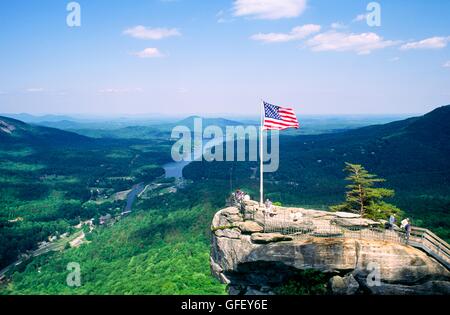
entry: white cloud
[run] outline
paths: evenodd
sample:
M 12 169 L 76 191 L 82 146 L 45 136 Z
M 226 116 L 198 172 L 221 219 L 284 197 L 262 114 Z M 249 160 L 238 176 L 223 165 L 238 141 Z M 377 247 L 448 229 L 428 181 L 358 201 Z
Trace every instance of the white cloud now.
M 140 58 L 155 58 L 164 57 L 164 55 L 156 48 L 145 48 L 145 49 L 139 52 L 132 53 L 132 55 L 134 55 Z
M 26 91 L 26 92 L 31 93 L 37 93 L 42 92 L 45 90 L 42 88 L 28 88 Z
M 284 18 L 290 18 L 297 17 L 305 11 L 307 4 L 307 0 L 234 0 L 233 11 L 235 16 L 248 16 L 259 19 L 265 19 L 274 20 Z
M 406 43 L 399 48 L 402 50 L 425 49 L 438 49 L 445 48 L 450 41 L 450 37 L 432 37 L 419 41 Z
M 450 60 L 445 63 L 443 65 L 444 68 L 450 68 Z
M 322 27 L 319 25 L 309 24 L 302 26 L 298 26 L 294 28 L 288 33 L 261 33 L 251 36 L 251 40 L 262 41 L 268 43 L 288 42 L 289 41 L 300 40 L 320 31 Z
M 174 28 L 170 29 L 166 28 L 151 28 L 140 25 L 128 29 L 123 32 L 123 34 L 128 35 L 134 38 L 148 40 L 158 40 L 169 37 L 176 36 L 181 36 L 181 34 L 178 30 Z
M 393 57 L 388 60 L 391 62 L 396 62 L 400 60 L 400 58 L 398 57 Z
M 372 51 L 392 46 L 398 44 L 397 42 L 383 39 L 382 37 L 374 33 L 364 33 L 358 34 L 337 32 L 333 30 L 315 36 L 306 42 L 306 45 L 311 48 L 312 51 L 320 52 L 321 51 L 336 51 L 341 52 L 352 51 L 361 55 L 366 54 L 370 54 Z

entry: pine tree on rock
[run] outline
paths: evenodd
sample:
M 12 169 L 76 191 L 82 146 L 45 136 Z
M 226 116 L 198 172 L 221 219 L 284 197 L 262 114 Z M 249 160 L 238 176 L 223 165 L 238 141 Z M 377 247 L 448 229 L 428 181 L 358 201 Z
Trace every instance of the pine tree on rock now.
M 377 177 L 376 175 L 369 173 L 362 165 L 346 163 L 345 171 L 350 175 L 345 179 L 351 183 L 346 186 L 347 190 L 346 195 L 346 200 L 343 204 L 331 207 L 331 211 L 337 211 L 357 213 L 364 217 L 372 219 L 386 219 L 392 214 L 400 215 L 402 211 L 394 205 L 385 202 L 383 199 L 393 197 L 395 193 L 394 190 L 375 187 L 377 183 L 385 182 L 385 180 Z

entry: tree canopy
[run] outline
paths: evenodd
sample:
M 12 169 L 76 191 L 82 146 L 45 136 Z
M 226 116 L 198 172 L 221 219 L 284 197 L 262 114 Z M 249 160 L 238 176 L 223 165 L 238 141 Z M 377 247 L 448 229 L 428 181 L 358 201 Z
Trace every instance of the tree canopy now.
M 403 212 L 394 205 L 384 201 L 384 199 L 393 197 L 395 194 L 394 190 L 380 187 L 376 187 L 376 185 L 385 181 L 385 179 L 379 178 L 374 174 L 370 174 L 362 165 L 347 163 L 344 171 L 348 173 L 346 180 L 350 182 L 347 186 L 346 199 L 343 204 L 332 206 L 331 210 L 336 211 L 351 212 L 360 214 L 363 217 L 374 219 L 379 219 L 386 218 L 394 214 L 399 215 Z

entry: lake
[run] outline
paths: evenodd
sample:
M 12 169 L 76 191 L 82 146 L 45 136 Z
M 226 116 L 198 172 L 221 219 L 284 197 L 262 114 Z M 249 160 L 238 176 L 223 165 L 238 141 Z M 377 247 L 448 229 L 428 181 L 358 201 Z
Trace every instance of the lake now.
M 163 165 L 165 172 L 165 178 L 174 178 L 179 179 L 183 178 L 183 169 L 188 165 L 194 161 L 187 161 L 183 161 L 177 162 L 171 162 Z M 224 142 L 223 138 L 219 139 L 202 139 L 202 145 L 203 149 L 202 152 L 205 153 L 206 150 L 216 145 L 220 144 Z M 195 162 L 201 160 L 204 154 L 197 154 L 194 158 Z

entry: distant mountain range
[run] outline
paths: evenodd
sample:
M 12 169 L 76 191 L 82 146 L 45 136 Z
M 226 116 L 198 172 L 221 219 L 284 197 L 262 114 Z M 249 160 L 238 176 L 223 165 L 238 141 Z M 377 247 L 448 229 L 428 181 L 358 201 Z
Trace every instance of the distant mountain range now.
M 97 117 L 57 115 L 47 115 L 37 116 L 24 113 L 19 114 L 0 114 L 0 116 L 7 117 L 25 122 L 25 123 L 67 130 L 83 130 L 92 129 L 99 130 L 114 130 L 136 126 L 150 126 L 169 123 L 173 123 L 177 119 L 169 117 L 141 117 L 143 118 L 135 117 Z
M 194 128 L 194 123 L 196 119 L 201 119 L 202 124 L 204 128 L 208 126 L 217 126 L 221 128 L 224 128 L 228 126 L 236 126 L 243 125 L 243 122 L 235 121 L 222 118 L 206 118 L 198 116 L 191 116 L 189 117 L 177 122 L 177 123 L 173 125 L 184 126 L 185 126 L 191 129 L 192 131 Z
M 37 116 L 26 114 L 17 114 L 6 117 L 0 115 L 0 136 L 10 135 L 18 137 L 47 139 L 49 141 L 66 137 L 70 138 L 87 139 L 74 133 L 86 133 L 86 136 L 120 138 L 143 138 L 150 133 L 169 131 L 176 126 L 185 126 L 193 130 L 195 119 L 201 118 L 203 127 L 214 125 L 220 127 L 244 125 L 244 121 L 232 120 L 221 118 L 206 118 L 198 116 L 191 116 L 180 121 L 149 126 L 140 125 L 121 127 L 117 125 L 104 129 L 105 122 L 88 123 L 93 125 L 80 127 L 86 122 L 80 122 L 68 116 L 55 115 Z M 448 122 L 450 118 L 450 105 L 439 108 L 426 115 L 390 123 L 358 128 L 346 127 L 352 129 L 345 132 L 303 137 L 294 137 L 284 141 L 293 142 L 301 142 L 305 140 L 315 140 L 315 148 L 323 145 L 337 147 L 343 144 L 346 148 L 353 143 L 359 146 L 367 145 L 376 139 L 386 144 L 400 142 L 404 145 L 412 141 L 424 140 L 424 145 L 428 146 L 449 136 L 450 125 Z M 330 117 L 322 119 L 321 126 L 331 120 L 331 124 L 339 130 L 344 130 L 346 124 L 339 120 L 343 118 Z M 393 119 L 394 115 L 375 118 L 368 118 L 372 122 L 376 122 Z M 346 120 L 353 120 L 347 124 L 357 126 L 363 123 L 350 117 Z M 257 121 L 245 121 L 246 124 L 259 125 Z M 307 119 L 306 124 L 312 123 Z M 382 148 L 378 143 L 378 149 Z M 26 120 L 21 122 L 20 118 Z M 339 129 L 339 125 L 344 129 Z
M 202 118 L 203 127 L 212 126 L 217 126 L 224 129 L 228 126 L 235 126 L 239 125 L 248 126 L 259 126 L 260 122 L 259 119 L 239 118 L 228 119 L 226 118 L 215 118 L 195 116 L 191 116 L 179 121 L 173 117 L 126 117 L 119 118 L 83 117 L 75 117 L 63 115 L 51 115 L 37 116 L 23 113 L 21 114 L 0 114 L 2 116 L 22 121 L 30 124 L 60 129 L 73 132 L 90 137 L 97 138 L 132 139 L 151 139 L 163 137 L 167 138 L 167 136 L 175 126 L 186 126 L 192 130 L 194 126 L 194 118 Z M 285 135 L 310 135 L 339 132 L 371 125 L 382 124 L 406 118 L 404 115 L 351 115 L 337 116 L 335 115 L 323 116 L 300 115 L 302 129 L 296 130 L 292 129 L 284 132 Z
M 47 115 L 37 116 L 25 113 L 13 114 L 1 114 L 0 112 L 0 116 L 7 117 L 22 121 L 27 123 L 31 123 L 52 122 L 57 122 L 67 120 L 73 121 L 76 119 L 74 118 L 69 116 L 63 115 Z
M 92 143 L 92 139 L 75 133 L 47 127 L 28 124 L 12 118 L 0 116 L 0 145 L 7 144 L 18 144 L 43 145 L 47 145 L 54 146 L 63 145 L 88 144 Z

